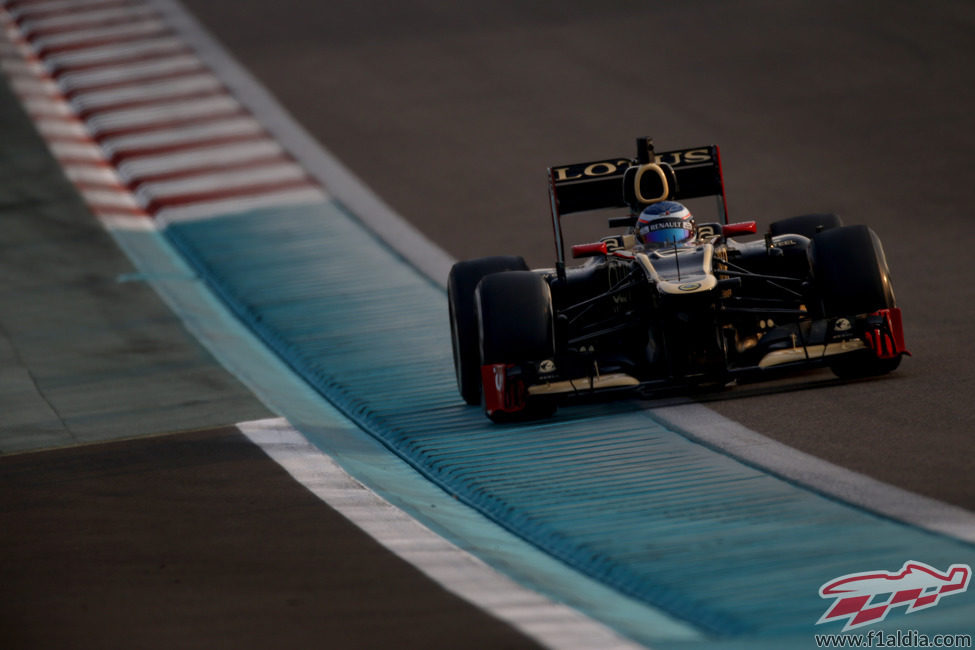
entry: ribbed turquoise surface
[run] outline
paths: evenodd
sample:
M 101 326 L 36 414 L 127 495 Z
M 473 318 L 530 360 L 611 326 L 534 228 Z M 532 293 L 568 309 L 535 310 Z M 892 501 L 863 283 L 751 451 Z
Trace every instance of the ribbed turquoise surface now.
M 433 481 L 509 529 L 570 564 L 636 598 L 677 615 L 720 637 L 808 634 L 839 631 L 814 625 L 829 604 L 817 596 L 820 584 L 843 573 L 879 569 L 896 570 L 908 559 L 942 567 L 975 559 L 974 547 L 889 521 L 799 488 L 688 440 L 629 403 L 565 408 L 552 420 L 514 428 L 491 425 L 477 408 L 465 407 L 457 394 L 452 365 L 445 295 L 331 203 L 252 212 L 169 226 L 166 235 L 239 316 L 330 401 Z M 946 599 L 926 616 L 892 614 L 885 625 L 940 632 L 971 630 L 975 607 L 967 595 Z

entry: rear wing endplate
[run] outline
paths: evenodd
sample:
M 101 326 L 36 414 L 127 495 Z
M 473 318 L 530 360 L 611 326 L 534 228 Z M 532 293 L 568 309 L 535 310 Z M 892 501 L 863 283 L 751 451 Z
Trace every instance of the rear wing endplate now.
M 677 200 L 716 196 L 726 224 L 728 220 L 719 149 L 713 145 L 655 153 L 651 137 L 637 138 L 637 158 L 622 157 L 549 167 L 550 198 L 559 268 L 564 266 L 564 245 L 562 240 L 561 215 L 599 209 L 629 207 L 635 215 L 648 205 L 664 200 Z

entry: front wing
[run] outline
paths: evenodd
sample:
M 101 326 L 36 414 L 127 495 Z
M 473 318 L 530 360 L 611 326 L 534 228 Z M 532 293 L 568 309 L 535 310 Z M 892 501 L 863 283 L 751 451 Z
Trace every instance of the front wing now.
M 527 364 L 489 364 L 481 367 L 485 411 L 490 418 L 499 413 L 516 414 L 524 411 L 532 400 L 565 400 L 593 396 L 604 396 L 621 392 L 671 390 L 694 385 L 691 377 L 637 377 L 621 372 L 600 373 L 597 365 L 585 376 L 567 377 L 560 374 L 550 359 L 539 363 Z M 901 309 L 891 308 L 849 318 L 835 318 L 818 321 L 820 327 L 809 328 L 823 333 L 766 352 L 755 365 L 725 367 L 724 384 L 744 375 L 751 377 L 773 370 L 805 369 L 827 366 L 841 355 L 859 354 L 878 359 L 891 359 L 910 354 L 905 345 Z

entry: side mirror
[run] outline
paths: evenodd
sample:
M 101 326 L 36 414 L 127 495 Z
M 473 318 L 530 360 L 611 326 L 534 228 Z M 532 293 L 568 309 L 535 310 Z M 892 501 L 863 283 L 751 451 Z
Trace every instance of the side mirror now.
M 722 227 L 722 234 L 726 237 L 738 236 L 757 233 L 757 225 L 756 221 L 749 221 L 739 223 L 727 224 Z
M 573 245 L 571 249 L 572 257 L 575 259 L 599 256 L 605 256 L 610 252 L 606 242 L 602 241 L 601 242 Z

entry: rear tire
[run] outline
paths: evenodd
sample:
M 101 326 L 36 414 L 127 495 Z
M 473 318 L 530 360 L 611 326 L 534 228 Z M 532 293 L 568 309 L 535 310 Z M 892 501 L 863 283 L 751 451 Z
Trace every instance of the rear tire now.
M 842 219 L 838 215 L 831 213 L 818 213 L 797 216 L 780 220 L 772 223 L 769 229 L 773 236 L 788 234 L 796 234 L 811 238 L 818 233 L 844 226 Z
M 553 312 L 549 285 L 541 276 L 529 271 L 511 271 L 486 276 L 477 287 L 475 299 L 478 322 L 480 347 L 480 361 L 482 365 L 501 363 L 518 364 L 543 361 L 554 357 Z M 494 422 L 508 422 L 549 416 L 556 410 L 554 401 L 535 399 L 528 400 L 525 410 L 517 413 L 497 412 L 489 415 Z
M 860 225 L 832 229 L 815 235 L 812 240 L 811 256 L 815 286 L 822 302 L 822 317 L 852 316 L 895 307 L 896 303 L 887 263 L 880 239 L 872 229 Z M 830 366 L 835 375 L 845 379 L 887 374 L 897 368 L 900 362 L 900 356 L 890 359 L 877 359 L 869 350 L 839 356 Z
M 516 256 L 493 256 L 455 263 L 449 274 L 447 292 L 454 364 L 459 393 L 468 405 L 480 405 L 481 399 L 480 350 L 475 300 L 475 290 L 482 279 L 488 275 L 508 271 L 527 271 L 528 267 L 524 259 Z

